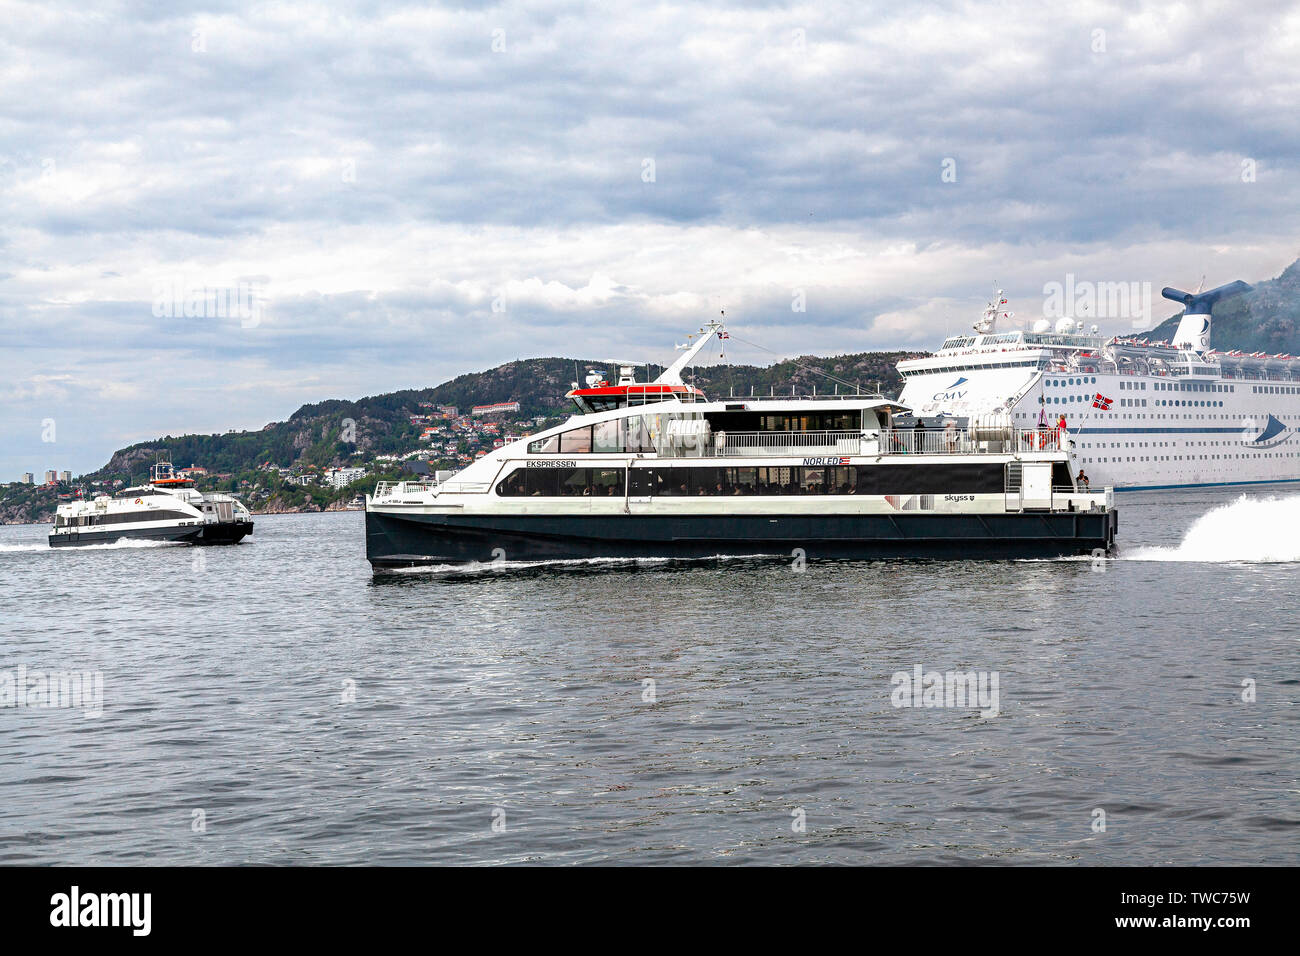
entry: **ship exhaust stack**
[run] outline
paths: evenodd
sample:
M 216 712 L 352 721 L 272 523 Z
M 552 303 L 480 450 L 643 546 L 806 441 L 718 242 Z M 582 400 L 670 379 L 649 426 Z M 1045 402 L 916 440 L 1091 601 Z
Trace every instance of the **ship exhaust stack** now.
M 1172 341 L 1173 347 L 1190 349 L 1200 352 L 1209 351 L 1210 343 L 1212 309 L 1218 302 L 1252 290 L 1252 286 L 1239 280 L 1202 293 L 1190 293 L 1169 287 L 1162 289 L 1162 296 L 1183 305 L 1184 314 Z

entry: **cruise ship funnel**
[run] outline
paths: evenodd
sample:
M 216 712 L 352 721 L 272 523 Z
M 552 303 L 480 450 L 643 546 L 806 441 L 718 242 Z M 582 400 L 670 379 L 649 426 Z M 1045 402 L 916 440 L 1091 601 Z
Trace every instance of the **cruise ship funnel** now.
M 1250 291 L 1252 287 L 1241 279 L 1202 293 L 1190 293 L 1166 286 L 1162 291 L 1162 296 L 1183 305 L 1184 313 L 1172 342 L 1175 347 L 1192 349 L 1203 352 L 1210 348 L 1211 315 L 1214 305 L 1225 299 Z

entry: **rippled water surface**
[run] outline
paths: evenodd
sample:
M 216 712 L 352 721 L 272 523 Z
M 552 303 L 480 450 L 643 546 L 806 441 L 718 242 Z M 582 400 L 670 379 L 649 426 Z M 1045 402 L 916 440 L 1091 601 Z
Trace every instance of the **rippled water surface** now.
M 0 707 L 0 862 L 15 863 L 783 863 L 1298 863 L 1300 498 L 1290 489 L 1121 494 L 1121 558 L 1111 561 L 810 564 L 801 574 L 781 561 L 569 566 L 373 576 L 363 559 L 362 514 L 259 516 L 253 537 L 233 548 L 134 547 L 49 551 L 43 526 L 0 527 L 1 696 L 19 671 L 101 670 L 104 712 Z M 914 669 L 998 672 L 1000 713 L 988 718 L 966 708 L 894 708 L 891 675 Z M 1243 703 L 1243 681 L 1254 681 L 1256 700 Z

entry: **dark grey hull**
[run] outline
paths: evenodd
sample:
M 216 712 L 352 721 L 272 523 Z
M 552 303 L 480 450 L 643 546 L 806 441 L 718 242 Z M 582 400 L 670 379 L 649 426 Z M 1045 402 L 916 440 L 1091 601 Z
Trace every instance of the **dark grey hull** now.
M 398 514 L 368 511 L 366 515 L 367 558 L 375 569 L 493 561 L 539 561 L 599 558 L 705 558 L 720 555 L 794 555 L 799 548 L 806 558 L 877 559 L 890 558 L 968 559 L 1049 558 L 1111 551 L 1117 527 L 1117 512 L 1021 513 L 970 515 L 901 512 L 887 515 L 777 515 L 581 516 Z
M 49 534 L 50 547 L 74 547 L 113 543 L 124 539 L 169 542 L 202 545 L 235 544 L 253 531 L 253 522 L 248 521 L 214 523 L 197 526 L 148 528 L 144 529 L 86 528 L 75 533 Z

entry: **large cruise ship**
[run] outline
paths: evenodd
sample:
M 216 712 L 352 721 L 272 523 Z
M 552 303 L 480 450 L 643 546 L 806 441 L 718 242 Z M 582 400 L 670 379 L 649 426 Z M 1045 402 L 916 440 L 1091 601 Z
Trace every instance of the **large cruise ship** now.
M 1008 426 L 1019 429 L 1056 425 L 1064 418 L 1064 444 L 1075 467 L 1085 472 L 1093 484 L 1126 489 L 1300 481 L 1300 443 L 1292 441 L 1300 414 L 1300 357 L 1215 351 L 1209 345 L 1214 304 L 1252 288 L 1240 280 L 1201 294 L 1165 288 L 1162 295 L 1184 306 L 1184 314 L 1171 343 L 1103 336 L 1074 319 L 1038 320 L 1031 330 L 998 330 L 998 319 L 1006 316 L 1001 292 L 968 334 L 949 337 L 935 355 L 898 363 L 905 384 L 898 400 L 921 416 L 950 417 L 974 427 Z

